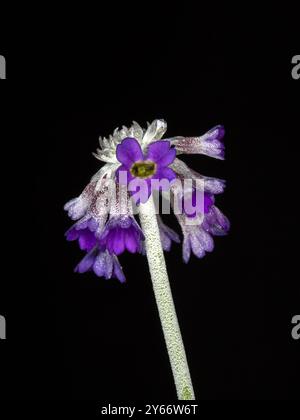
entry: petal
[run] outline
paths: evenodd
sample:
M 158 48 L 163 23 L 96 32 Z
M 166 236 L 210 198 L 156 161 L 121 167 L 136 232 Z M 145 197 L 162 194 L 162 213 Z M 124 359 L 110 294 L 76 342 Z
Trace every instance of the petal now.
M 196 236 L 200 242 L 205 251 L 210 252 L 212 252 L 214 248 L 214 242 L 210 234 L 204 231 L 203 229 L 199 228 L 195 233 Z
M 115 236 L 117 233 L 117 229 L 110 229 L 112 230 L 107 230 L 108 233 L 102 238 L 101 243 L 103 243 L 107 248 L 110 253 L 113 253 L 114 251 L 114 240 Z
M 106 251 L 104 254 L 104 275 L 106 279 L 110 279 L 112 277 L 113 269 L 113 256 Z
M 209 212 L 206 216 L 205 218 L 203 228 L 204 226 L 205 230 L 216 236 L 223 236 L 227 234 L 230 228 L 230 224 L 229 220 L 216 206 L 212 206 Z
M 141 147 L 137 140 L 133 138 L 127 137 L 117 146 L 116 151 L 116 155 L 118 160 L 128 169 L 130 169 L 130 168 L 134 162 L 144 160 L 144 157 L 142 152 Z
M 145 147 L 152 142 L 156 140 L 160 140 L 163 136 L 167 129 L 167 122 L 161 119 L 159 120 L 154 120 L 149 126 L 146 132 L 145 133 L 142 141 L 143 147 Z
M 117 170 L 115 175 L 117 183 L 121 184 L 122 185 L 126 185 L 131 181 L 134 179 L 134 178 L 130 172 L 125 165 L 121 165 Z
M 79 242 L 80 249 L 89 251 L 90 250 L 95 246 L 97 241 L 96 240 L 94 233 L 93 233 L 87 229 L 83 231 L 80 231 Z
M 157 219 L 160 233 L 160 237 L 162 244 L 163 248 L 165 251 L 169 251 L 171 247 L 172 241 L 179 243 L 180 241 L 179 235 L 173 230 L 169 227 L 163 223 L 161 218 L 158 214 Z
M 205 214 L 209 212 L 210 209 L 214 202 L 214 200 L 213 195 L 212 195 L 205 193 L 204 196 L 204 212 Z
M 92 266 L 94 263 L 97 251 L 97 248 L 95 248 L 89 252 L 80 262 L 77 266 L 76 266 L 74 271 L 79 273 L 83 273 L 90 270 Z
M 218 140 L 222 140 L 225 134 L 225 130 L 224 126 L 220 125 L 218 125 L 216 126 L 210 130 L 203 136 L 201 137 L 205 138 L 206 141 L 211 141 L 215 139 Z
M 158 165 L 161 166 L 167 166 L 173 162 L 176 156 L 176 152 L 175 148 L 171 148 L 170 142 L 168 141 L 157 141 L 149 145 L 147 153 L 147 158 L 145 159 L 153 161 Z
M 93 270 L 95 274 L 99 277 L 105 276 L 106 270 L 106 265 L 105 252 L 100 252 L 97 256 L 94 262 L 93 266 Z
M 161 236 L 161 241 L 163 250 L 166 251 L 170 251 L 172 243 L 171 239 L 166 235 L 162 235 L 164 236 Z
M 131 127 L 130 127 L 128 131 L 129 137 L 131 137 L 135 138 L 139 141 L 142 141 L 143 135 L 143 130 L 139 124 L 137 122 L 133 121 L 133 123 Z
M 73 241 L 77 239 L 78 239 L 79 235 L 78 229 L 77 231 L 75 227 L 71 227 L 65 234 L 67 240 L 69 241 Z
M 132 253 L 136 253 L 138 248 L 138 244 L 135 236 L 133 228 L 129 228 L 124 231 L 124 237 L 125 245 L 127 250 Z
M 120 264 L 119 263 L 118 258 L 115 256 L 113 256 L 113 276 L 114 276 L 122 283 L 124 283 L 126 280 Z
M 196 256 L 199 258 L 200 258 L 204 257 L 205 253 L 205 250 L 201 242 L 197 237 L 195 234 L 191 234 L 190 237 L 190 239 L 192 250 L 195 256 Z
M 69 217 L 73 220 L 77 220 L 84 216 L 87 210 L 88 204 L 89 206 L 89 201 L 81 196 L 78 197 L 71 200 L 65 204 L 64 208 L 68 213 Z
M 119 229 L 119 228 L 115 230 L 115 232 L 113 242 L 113 253 L 117 255 L 119 255 L 124 252 L 125 248 L 124 233 L 124 229 Z
M 182 249 L 183 253 L 183 259 L 185 263 L 189 263 L 188 262 L 190 258 L 191 250 L 191 246 L 188 234 L 187 236 L 184 236 Z
M 159 169 L 153 177 L 155 179 L 160 179 L 158 180 L 164 179 L 168 180 L 170 182 L 175 179 L 176 179 L 176 175 L 174 171 L 171 168 L 167 167 L 163 167 Z

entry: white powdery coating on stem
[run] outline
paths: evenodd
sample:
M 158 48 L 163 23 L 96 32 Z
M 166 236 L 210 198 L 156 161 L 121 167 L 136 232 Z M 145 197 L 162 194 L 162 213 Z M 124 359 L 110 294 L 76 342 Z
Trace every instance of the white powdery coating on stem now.
M 178 399 L 183 400 L 194 400 L 195 397 L 186 356 L 172 295 L 170 286 L 162 247 L 153 198 L 151 195 L 147 202 L 140 205 L 140 211 L 139 216 L 145 238 L 145 245 L 153 287 L 166 344 L 176 387 Z

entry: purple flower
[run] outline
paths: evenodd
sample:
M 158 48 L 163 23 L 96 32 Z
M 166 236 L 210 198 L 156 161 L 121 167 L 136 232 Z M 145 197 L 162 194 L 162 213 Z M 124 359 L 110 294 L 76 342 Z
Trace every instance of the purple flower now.
M 201 217 L 195 216 L 195 224 L 189 224 L 187 221 L 187 215 L 176 215 L 183 233 L 183 258 L 184 262 L 188 263 L 192 251 L 196 257 L 201 258 L 208 252 L 212 252 L 214 247 L 214 243 L 212 235 L 218 236 L 222 236 L 228 233 L 230 226 L 229 220 L 222 213 L 218 208 L 211 204 L 209 211 L 205 215 L 201 215 Z M 198 223 L 196 222 L 198 217 Z
M 208 232 L 209 233 L 216 236 L 223 236 L 227 234 L 230 228 L 230 223 L 228 219 L 217 207 L 213 205 L 205 216 L 203 221 L 202 228 Z
M 123 217 L 111 217 L 107 223 L 105 228 L 100 238 L 100 244 L 105 247 L 110 253 L 114 253 L 115 255 L 119 255 L 127 250 L 131 253 L 141 252 L 141 243 L 144 239 L 143 233 L 139 226 L 133 217 L 127 215 Z
M 224 145 L 222 140 L 225 134 L 225 130 L 223 126 L 219 125 L 210 130 L 202 136 L 198 137 L 177 137 L 173 139 L 173 144 L 176 146 L 177 154 L 181 153 L 190 154 L 203 154 L 215 158 L 224 160 Z
M 94 273 L 99 277 L 104 277 L 107 279 L 113 278 L 117 278 L 121 283 L 125 282 L 125 277 L 123 273 L 122 269 L 116 256 L 112 254 L 98 246 L 96 246 L 91 250 L 89 251 L 76 267 L 74 271 L 80 273 L 82 273 L 93 270 Z
M 127 183 L 129 183 L 136 178 L 144 180 L 144 184 L 146 189 L 144 198 L 139 197 L 141 202 L 145 202 L 149 197 L 153 188 L 156 188 L 154 184 L 150 181 L 155 180 L 168 180 L 169 182 L 176 178 L 176 173 L 168 166 L 174 162 L 176 154 L 175 148 L 172 148 L 169 141 L 157 141 L 153 142 L 149 145 L 145 154 L 144 154 L 138 141 L 134 138 L 129 138 L 129 137 L 122 140 L 122 142 L 116 147 L 116 156 L 121 165 L 116 172 L 117 181 L 122 183 L 120 175 L 122 172 L 127 174 Z M 163 188 L 161 185 L 159 188 Z

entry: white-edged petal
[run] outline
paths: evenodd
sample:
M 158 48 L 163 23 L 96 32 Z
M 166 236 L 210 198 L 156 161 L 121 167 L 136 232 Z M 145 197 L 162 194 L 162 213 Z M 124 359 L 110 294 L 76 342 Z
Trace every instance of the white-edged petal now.
M 163 136 L 167 129 L 167 122 L 161 119 L 157 119 L 152 122 L 148 127 L 146 131 L 142 140 L 142 147 L 143 149 L 147 147 L 152 142 L 160 140 Z

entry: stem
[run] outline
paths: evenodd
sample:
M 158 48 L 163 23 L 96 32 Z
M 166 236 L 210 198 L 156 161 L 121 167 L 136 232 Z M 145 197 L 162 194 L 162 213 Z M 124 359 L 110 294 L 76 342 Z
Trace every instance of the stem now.
M 184 346 L 173 300 L 166 267 L 160 236 L 153 197 L 151 195 L 146 203 L 140 205 L 140 211 L 139 216 L 145 239 L 146 252 L 155 296 L 167 348 L 177 392 L 178 400 L 194 400 L 195 398 Z

